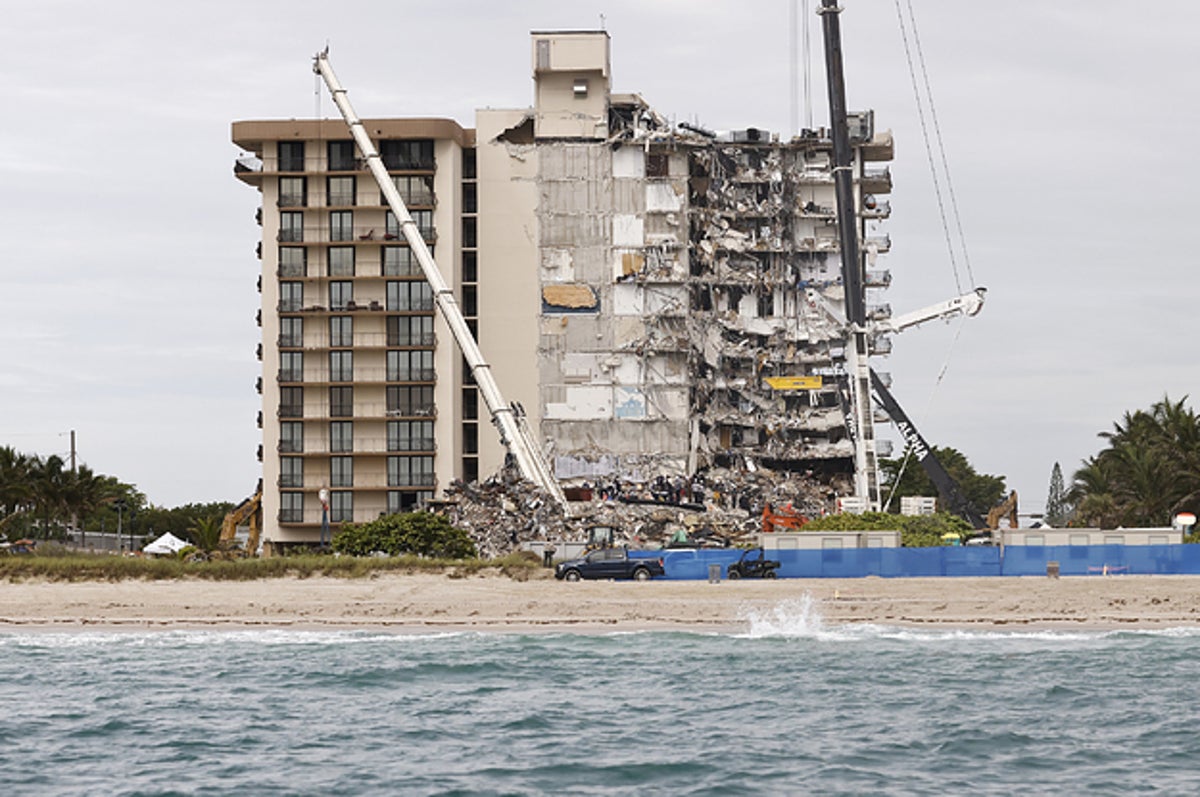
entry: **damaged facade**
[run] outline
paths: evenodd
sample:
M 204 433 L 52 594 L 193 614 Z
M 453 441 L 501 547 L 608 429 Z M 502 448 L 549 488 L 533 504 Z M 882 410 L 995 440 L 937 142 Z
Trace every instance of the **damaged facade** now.
M 473 130 L 444 119 L 367 120 L 366 126 L 465 314 L 505 398 L 523 407 L 559 478 L 568 483 L 688 476 L 711 468 L 811 473 L 845 494 L 854 465 L 840 381 L 846 344 L 830 139 L 822 130 L 788 140 L 755 128 L 720 134 L 668 122 L 638 95 L 611 92 L 608 36 L 605 32 L 534 32 L 530 40 L 536 97 L 532 109 L 478 110 Z M 409 508 L 443 493 L 455 480 L 473 481 L 501 469 L 505 454 L 461 359 L 392 218 L 340 119 L 235 122 L 232 139 L 247 153 L 234 171 L 260 192 L 263 392 L 264 538 L 284 543 L 318 540 L 323 511 L 333 525 Z M 859 114 L 854 142 L 856 195 L 870 291 L 878 295 L 891 278 L 875 261 L 890 245 L 874 228 L 888 213 L 890 134 L 875 134 L 871 114 Z M 887 353 L 888 340 L 877 338 L 872 353 Z M 875 317 L 887 317 L 887 305 L 875 303 Z
M 604 33 L 533 33 L 538 102 L 532 114 L 532 153 L 536 158 L 539 288 L 542 299 L 539 343 L 541 432 L 551 446 L 557 475 L 565 480 L 648 479 L 660 473 L 688 475 L 713 466 L 812 472 L 834 481 L 853 473 L 853 444 L 847 433 L 841 381 L 846 343 L 830 137 L 823 131 L 809 131 L 791 140 L 754 128 L 719 134 L 688 125 L 672 126 L 637 95 L 611 94 L 607 81 L 608 38 Z M 871 113 L 855 115 L 855 181 L 862 239 L 867 256 L 866 284 L 874 294 L 887 287 L 891 275 L 875 264 L 890 242 L 873 227 L 888 216 L 890 134 L 875 135 Z M 565 124 L 562 106 L 602 91 L 609 102 L 582 108 Z M 530 125 L 519 126 L 480 146 L 511 146 Z M 572 87 L 570 100 L 541 88 L 547 84 Z M 874 319 L 888 316 L 887 304 L 871 304 Z M 887 338 L 873 341 L 873 353 L 887 353 Z M 589 46 L 590 63 L 578 57 Z

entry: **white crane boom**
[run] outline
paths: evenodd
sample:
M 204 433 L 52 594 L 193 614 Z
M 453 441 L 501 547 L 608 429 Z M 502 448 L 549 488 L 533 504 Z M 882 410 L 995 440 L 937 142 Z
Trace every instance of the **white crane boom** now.
M 567 513 L 569 507 L 563 491 L 541 451 L 536 446 L 528 429 L 522 427 L 524 421 L 503 398 L 486 361 L 460 310 L 452 291 L 443 278 L 416 224 L 409 213 L 377 150 L 354 111 L 328 60 L 327 52 L 321 52 L 314 57 L 314 71 L 322 77 L 384 197 L 396 219 L 430 286 L 436 306 L 453 334 L 506 449 L 512 454 L 522 475 L 549 493 Z
M 941 319 L 947 320 L 958 315 L 971 316 L 977 315 L 983 309 L 986 288 L 978 287 L 972 292 L 917 310 L 877 322 L 872 326 L 876 332 L 900 332 L 904 330 L 932 320 Z

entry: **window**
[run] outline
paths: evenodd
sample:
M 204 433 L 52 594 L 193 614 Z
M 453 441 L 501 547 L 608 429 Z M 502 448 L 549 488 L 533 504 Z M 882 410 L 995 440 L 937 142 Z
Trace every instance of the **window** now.
M 330 458 L 330 487 L 348 487 L 353 486 L 353 457 L 340 456 Z
M 279 181 L 279 194 L 277 202 L 279 207 L 303 207 L 307 204 L 306 191 L 306 177 L 281 177 Z
M 353 318 L 350 316 L 334 316 L 329 319 L 330 329 L 330 347 L 348 347 L 353 346 Z
M 417 509 L 425 503 L 433 499 L 433 491 L 388 491 L 387 496 L 387 513 L 409 512 Z
M 301 457 L 281 457 L 280 464 L 279 487 L 292 487 L 296 488 L 303 487 L 304 475 L 303 469 L 304 461 Z
M 389 421 L 387 426 L 388 446 L 388 451 L 431 451 L 435 450 L 434 439 L 434 425 L 432 421 Z
M 330 247 L 328 251 L 328 276 L 355 276 L 355 249 L 351 247 Z
M 463 196 L 462 205 L 462 213 L 477 213 L 477 187 L 475 183 L 464 183 L 462 187 Z
M 406 312 L 429 312 L 433 310 L 433 303 L 432 290 L 428 283 L 422 280 L 405 282 L 389 281 L 386 287 L 386 307 L 387 311 Z
M 477 166 L 476 149 L 472 148 L 464 148 L 462 151 L 462 175 L 463 179 L 475 179 L 477 174 Z
M 304 239 L 303 233 L 304 229 L 303 213 L 299 211 L 285 211 L 280 213 L 280 226 L 278 240 L 281 242 L 302 242 Z
M 426 242 L 434 241 L 435 235 L 433 223 L 433 210 L 410 210 L 410 216 L 416 225 L 421 236 Z M 399 240 L 403 234 L 396 216 L 388 209 L 385 216 L 385 240 Z
M 279 247 L 279 264 L 278 275 L 282 277 L 303 277 L 306 273 L 307 250 L 302 247 Z
M 278 170 L 282 172 L 305 172 L 305 143 L 301 142 L 278 142 Z
M 1124 545 L 1124 537 L 1120 535 L 1106 535 L 1104 538 L 1104 545 L 1112 545 L 1119 546 Z
M 356 204 L 356 178 L 352 176 L 327 177 L 327 206 L 352 206 Z
M 286 421 L 280 423 L 280 432 L 279 451 L 282 453 L 298 453 L 303 452 L 304 448 L 303 443 L 303 423 L 294 421 Z
M 433 457 L 421 456 L 413 457 L 392 456 L 388 458 L 388 487 L 407 487 L 411 486 L 426 487 L 432 487 L 435 483 L 433 467 Z
M 477 218 L 473 216 L 464 216 L 462 219 L 462 230 L 463 236 L 462 245 L 465 247 L 477 247 Z
M 301 382 L 304 378 L 303 352 L 281 352 L 280 357 L 280 367 L 278 381 L 283 382 Z
M 353 451 L 353 421 L 334 421 L 330 423 L 330 452 L 349 452 Z
M 463 454 L 478 454 L 478 425 L 475 423 L 464 423 L 462 428 L 463 430 Z
M 462 392 L 462 415 L 464 420 L 478 420 L 478 391 L 473 388 L 464 388 Z
M 416 258 L 408 247 L 394 246 L 388 246 L 383 248 L 383 276 L 417 276 L 422 274 L 419 264 Z
M 1083 534 L 1070 534 L 1068 542 L 1069 546 L 1088 546 L 1090 541 L 1090 536 L 1085 533 Z
M 433 386 L 388 386 L 386 390 L 387 409 L 388 415 L 426 417 L 435 415 L 433 391 Z
M 330 381 L 335 382 L 349 382 L 353 381 L 353 353 L 350 351 L 334 351 L 329 354 L 330 370 Z
M 332 417 L 353 417 L 353 387 L 345 386 L 329 387 L 329 415 Z
M 329 141 L 327 145 L 327 171 L 352 171 L 357 170 L 358 166 L 355 154 L 355 146 L 353 140 L 340 140 L 336 141 Z
M 646 177 L 669 177 L 669 159 L 667 153 L 662 153 L 648 152 L 645 157 L 645 169 Z
M 464 285 L 461 290 L 462 294 L 462 311 L 465 316 L 478 316 L 478 295 L 476 286 L 468 285 Z
M 397 190 L 407 207 L 418 206 L 429 206 L 434 204 L 433 195 L 433 178 L 429 176 L 394 176 L 392 180 Z M 381 196 L 380 204 L 387 205 L 386 199 Z
M 353 241 L 353 211 L 331 211 L 329 215 L 330 237 L 331 241 Z
M 384 140 L 379 142 L 380 153 L 385 167 L 389 170 L 433 169 L 435 165 L 434 158 L 434 142 L 430 140 Z
M 388 351 L 386 359 L 387 365 L 387 381 L 394 382 L 426 382 L 435 380 L 433 360 L 434 352 L 430 350 L 419 350 L 417 351 Z
M 280 333 L 278 345 L 281 347 L 292 347 L 297 348 L 303 345 L 303 319 L 296 317 L 284 317 L 280 319 Z
M 349 281 L 332 281 L 329 286 L 329 305 L 331 310 L 344 310 L 351 309 L 353 303 L 353 283 Z
M 479 481 L 479 466 L 478 457 L 464 457 L 462 461 L 462 480 L 467 483 Z
M 433 324 L 434 320 L 432 316 L 390 316 L 387 320 L 387 346 L 432 346 L 434 342 Z
M 280 522 L 287 522 L 296 523 L 303 522 L 304 508 L 304 494 L 297 492 L 285 492 L 280 494 L 281 502 L 279 517 Z
M 758 316 L 762 318 L 770 317 L 774 315 L 774 295 L 772 291 L 768 290 L 764 290 L 758 297 Z
M 300 311 L 303 305 L 303 283 L 299 282 L 289 282 L 285 281 L 280 283 L 280 298 L 278 307 L 280 312 L 296 312 Z
M 477 253 L 473 251 L 464 251 L 462 254 L 462 282 L 477 282 Z
M 1025 545 L 1029 547 L 1040 547 L 1044 546 L 1044 536 L 1042 535 L 1028 534 L 1025 538 Z
M 329 518 L 330 522 L 349 522 L 353 520 L 353 493 L 345 491 L 333 491 L 330 496 L 330 511 Z
M 578 78 L 573 81 L 573 96 L 577 99 L 586 99 L 588 95 L 588 82 L 586 78 Z
M 302 387 L 281 387 L 280 392 L 279 417 L 296 418 L 303 417 L 303 404 L 304 400 Z

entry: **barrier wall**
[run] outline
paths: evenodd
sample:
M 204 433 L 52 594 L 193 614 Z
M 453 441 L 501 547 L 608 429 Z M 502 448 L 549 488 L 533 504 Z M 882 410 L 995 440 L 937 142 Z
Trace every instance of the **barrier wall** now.
M 1060 575 L 1177 574 L 1200 574 L 1200 545 L 1183 544 L 1146 546 L 964 546 L 928 548 L 868 548 L 817 550 L 781 550 L 768 552 L 768 557 L 780 561 L 779 578 L 853 578 L 869 576 L 891 577 L 962 576 L 1045 576 L 1048 562 L 1058 562 Z M 729 564 L 737 561 L 743 552 L 738 549 L 671 549 L 660 551 L 631 551 L 631 556 L 663 559 L 667 578 L 674 580 L 707 580 L 709 564 L 719 564 L 724 579 Z

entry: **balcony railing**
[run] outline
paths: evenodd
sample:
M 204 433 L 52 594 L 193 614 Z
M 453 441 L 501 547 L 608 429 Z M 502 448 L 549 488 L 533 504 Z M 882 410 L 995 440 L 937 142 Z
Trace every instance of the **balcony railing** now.
M 388 487 L 431 487 L 436 485 L 436 476 L 432 473 L 418 473 L 416 474 L 398 474 L 390 475 L 388 481 Z
M 432 452 L 436 450 L 434 437 L 399 437 L 397 438 L 389 438 L 388 443 L 388 450 L 391 452 Z
M 278 231 L 277 242 L 303 242 L 304 238 L 303 233 L 303 229 L 291 228 L 283 228 Z
M 398 368 L 389 370 L 387 374 L 387 381 L 392 382 L 432 382 L 436 381 L 436 371 L 432 368 L 412 368 L 402 369 Z

